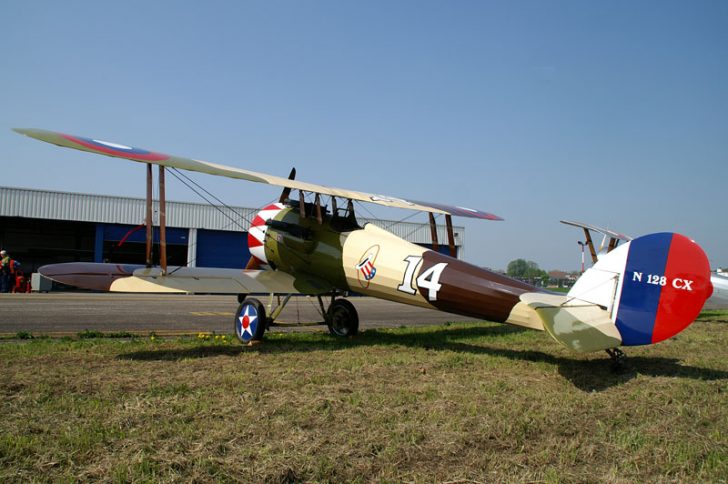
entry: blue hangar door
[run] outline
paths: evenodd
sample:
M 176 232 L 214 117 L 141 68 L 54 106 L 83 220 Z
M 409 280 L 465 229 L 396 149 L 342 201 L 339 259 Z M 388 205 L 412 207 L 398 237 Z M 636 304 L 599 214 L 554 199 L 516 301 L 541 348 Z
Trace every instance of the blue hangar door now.
M 247 238 L 247 232 L 238 232 L 198 229 L 197 234 L 196 261 L 196 266 L 201 267 L 240 268 L 245 267 L 250 257 Z
M 137 264 L 144 264 L 146 257 L 146 228 L 143 224 L 137 226 L 117 224 L 111 224 L 97 223 L 96 228 L 94 258 L 95 262 L 103 262 Z M 188 230 L 183 228 L 166 227 L 167 253 L 168 265 L 186 265 L 188 249 Z M 159 264 L 159 228 L 154 226 L 153 238 L 152 258 L 155 264 Z

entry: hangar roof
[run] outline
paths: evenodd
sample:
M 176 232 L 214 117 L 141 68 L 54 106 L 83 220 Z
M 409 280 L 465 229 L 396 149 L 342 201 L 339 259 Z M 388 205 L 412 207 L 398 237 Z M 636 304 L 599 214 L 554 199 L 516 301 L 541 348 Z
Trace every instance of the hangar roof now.
M 0 187 L 0 216 L 13 217 L 138 225 L 144 222 L 146 204 L 144 199 L 127 197 L 42 190 L 12 187 Z M 208 204 L 168 201 L 166 209 L 167 225 L 173 227 L 234 231 L 248 230 L 249 224 L 259 209 L 255 208 L 212 206 Z M 431 238 L 429 225 L 425 223 L 404 222 L 370 219 L 358 217 L 360 223 L 370 222 L 382 227 L 411 242 L 418 243 L 429 243 Z M 464 226 L 454 226 L 456 246 L 463 246 Z M 438 240 L 447 241 L 446 227 L 438 225 Z

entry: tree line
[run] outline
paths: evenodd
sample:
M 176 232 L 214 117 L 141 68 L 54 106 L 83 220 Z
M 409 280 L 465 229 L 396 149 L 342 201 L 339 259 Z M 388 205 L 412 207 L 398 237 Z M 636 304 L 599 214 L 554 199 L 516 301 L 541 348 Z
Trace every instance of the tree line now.
M 549 276 L 547 272 L 539 268 L 538 264 L 533 261 L 528 261 L 524 259 L 516 259 L 508 263 L 506 272 L 508 276 L 517 279 L 530 282 L 536 285 L 539 283 L 545 287 L 549 281 Z

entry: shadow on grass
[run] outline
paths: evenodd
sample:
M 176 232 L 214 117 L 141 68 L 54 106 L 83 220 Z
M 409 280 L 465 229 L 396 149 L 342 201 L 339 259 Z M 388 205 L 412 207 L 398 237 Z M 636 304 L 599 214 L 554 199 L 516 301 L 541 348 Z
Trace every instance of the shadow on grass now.
M 728 379 L 728 372 L 684 365 L 678 359 L 665 357 L 637 356 L 628 357 L 625 366 L 621 371 L 615 372 L 608 357 L 587 360 L 560 356 L 536 350 L 521 350 L 491 346 L 486 343 L 473 344 L 457 341 L 464 338 L 503 337 L 528 331 L 517 327 L 502 325 L 487 325 L 456 328 L 443 327 L 434 331 L 395 333 L 384 330 L 369 330 L 354 338 L 340 339 L 321 333 L 305 335 L 286 333 L 277 335 L 268 342 L 251 347 L 220 345 L 199 345 L 187 348 L 140 351 L 119 355 L 119 359 L 142 361 L 163 361 L 224 356 L 235 356 L 252 351 L 272 355 L 290 352 L 311 352 L 370 346 L 393 345 L 439 351 L 450 351 L 494 356 L 515 360 L 537 362 L 556 366 L 560 374 L 578 388 L 584 391 L 600 391 L 625 383 L 638 375 L 678 377 L 700 380 L 719 380 Z
M 723 380 L 728 379 L 728 372 L 724 371 L 685 365 L 679 359 L 663 357 L 637 356 L 628 357 L 623 368 L 619 370 L 615 370 L 608 357 L 585 360 L 573 359 L 537 351 L 482 347 L 478 346 L 473 352 L 482 353 L 511 359 L 546 363 L 557 367 L 559 373 L 576 387 L 586 392 L 602 391 L 615 386 L 623 384 L 640 374 L 655 377 L 671 377 L 686 378 L 698 380 Z M 458 348 L 464 352 L 469 349 Z

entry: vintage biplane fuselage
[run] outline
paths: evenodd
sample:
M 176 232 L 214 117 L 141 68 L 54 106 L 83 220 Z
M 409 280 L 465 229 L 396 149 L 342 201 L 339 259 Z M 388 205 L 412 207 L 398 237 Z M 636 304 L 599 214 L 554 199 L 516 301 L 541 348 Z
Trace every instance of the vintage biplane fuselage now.
M 508 320 L 512 310 L 518 304 L 520 294 L 540 291 L 535 287 L 406 241 L 371 223 L 359 227 L 353 213 L 325 215 L 321 224 L 312 216 L 302 217 L 299 210 L 278 204 L 280 208 L 266 223 L 264 242 L 264 262 L 276 270 L 322 278 L 333 287 L 383 299 L 501 322 Z M 263 212 L 275 212 L 270 208 L 266 207 Z

